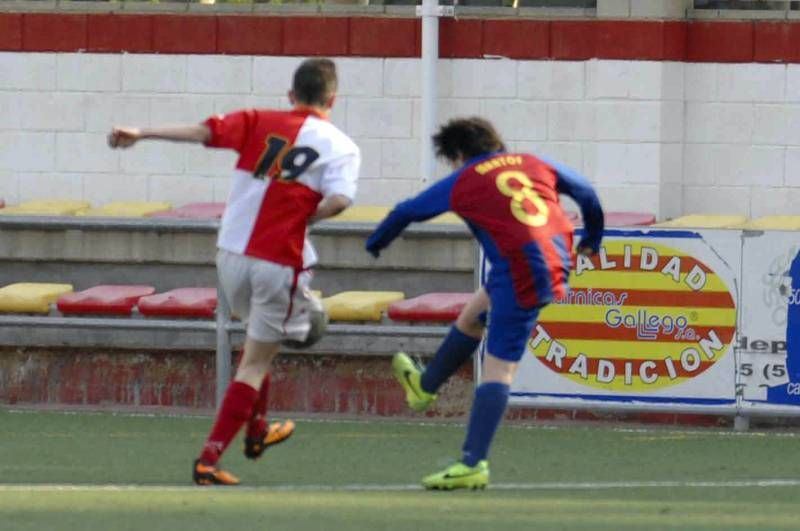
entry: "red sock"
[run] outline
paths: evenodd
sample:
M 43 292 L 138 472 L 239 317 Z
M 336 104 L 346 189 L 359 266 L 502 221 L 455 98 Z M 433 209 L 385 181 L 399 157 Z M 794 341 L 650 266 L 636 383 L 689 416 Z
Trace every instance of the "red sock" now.
M 266 433 L 268 424 L 266 415 L 268 406 L 269 392 L 271 381 L 271 374 L 267 373 L 264 378 L 261 385 L 258 398 L 254 406 L 253 411 L 248 423 L 247 432 L 247 437 L 252 438 L 257 438 L 262 436 Z
M 227 390 L 221 407 L 218 413 L 215 423 L 203 448 L 200 458 L 201 462 L 208 465 L 215 465 L 225 450 L 243 425 L 250 417 L 258 397 L 258 391 L 252 387 L 242 382 L 235 381 L 230 384 Z

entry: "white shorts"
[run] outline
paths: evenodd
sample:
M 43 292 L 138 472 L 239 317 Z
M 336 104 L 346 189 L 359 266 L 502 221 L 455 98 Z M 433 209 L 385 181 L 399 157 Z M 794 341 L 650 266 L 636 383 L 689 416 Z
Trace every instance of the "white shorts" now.
M 220 288 L 230 306 L 233 313 L 247 324 L 247 336 L 260 342 L 279 342 L 285 339 L 305 341 L 310 328 L 310 308 L 315 307 L 321 308 L 321 302 L 311 295 L 309 288 L 312 275 L 310 271 L 295 272 L 293 268 L 268 261 L 238 254 L 219 249 L 216 261 Z

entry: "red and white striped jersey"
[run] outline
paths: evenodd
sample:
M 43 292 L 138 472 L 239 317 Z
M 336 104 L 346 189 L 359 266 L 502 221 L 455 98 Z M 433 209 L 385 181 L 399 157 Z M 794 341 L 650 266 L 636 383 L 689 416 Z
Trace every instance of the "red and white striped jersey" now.
M 323 116 L 310 109 L 298 108 L 291 111 L 245 110 L 210 118 L 204 123 L 210 128 L 211 137 L 206 146 L 233 149 L 239 153 L 233 184 L 227 203 L 218 238 L 218 248 L 297 268 L 303 267 L 307 224 L 323 197 L 338 194 L 354 199 L 360 164 L 360 151 L 353 141 Z M 306 244 L 305 265 L 315 260 L 313 248 Z

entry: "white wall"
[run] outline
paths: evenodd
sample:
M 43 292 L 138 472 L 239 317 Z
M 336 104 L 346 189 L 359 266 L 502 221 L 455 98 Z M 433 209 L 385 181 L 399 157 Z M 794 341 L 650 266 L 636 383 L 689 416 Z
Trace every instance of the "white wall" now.
M 800 197 L 800 89 L 800 65 L 729 65 L 615 61 L 564 62 L 493 60 L 441 60 L 439 121 L 458 115 L 482 114 L 495 121 L 510 147 L 556 158 L 585 173 L 597 185 L 608 210 L 649 210 L 665 217 L 688 213 L 739 213 L 750 215 L 798 212 Z M 286 106 L 285 91 L 299 58 L 275 57 L 0 53 L 0 196 L 10 203 L 46 197 L 83 198 L 97 204 L 113 200 L 167 200 L 179 203 L 225 199 L 235 155 L 194 146 L 151 143 L 123 152 L 107 149 L 104 136 L 112 124 L 149 125 L 200 121 L 209 115 L 249 106 Z M 339 58 L 341 89 L 332 119 L 359 142 L 365 157 L 358 201 L 367 204 L 388 204 L 419 189 L 419 59 Z

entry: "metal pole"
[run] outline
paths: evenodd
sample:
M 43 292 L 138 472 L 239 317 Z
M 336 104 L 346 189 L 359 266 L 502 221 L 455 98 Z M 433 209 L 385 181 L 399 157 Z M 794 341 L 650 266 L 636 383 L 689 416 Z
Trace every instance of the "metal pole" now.
M 226 299 L 220 287 L 217 288 L 218 300 L 216 311 L 216 336 L 217 340 L 216 351 L 216 407 L 220 408 L 227 387 L 231 378 L 231 346 L 228 326 L 231 320 L 231 311 Z
M 437 73 L 436 69 L 439 52 L 438 48 L 439 22 L 440 10 L 438 0 L 424 0 L 418 12 L 422 17 L 421 97 L 420 176 L 423 184 L 434 177 L 435 167 L 435 158 L 430 139 L 434 133 L 436 122 Z

